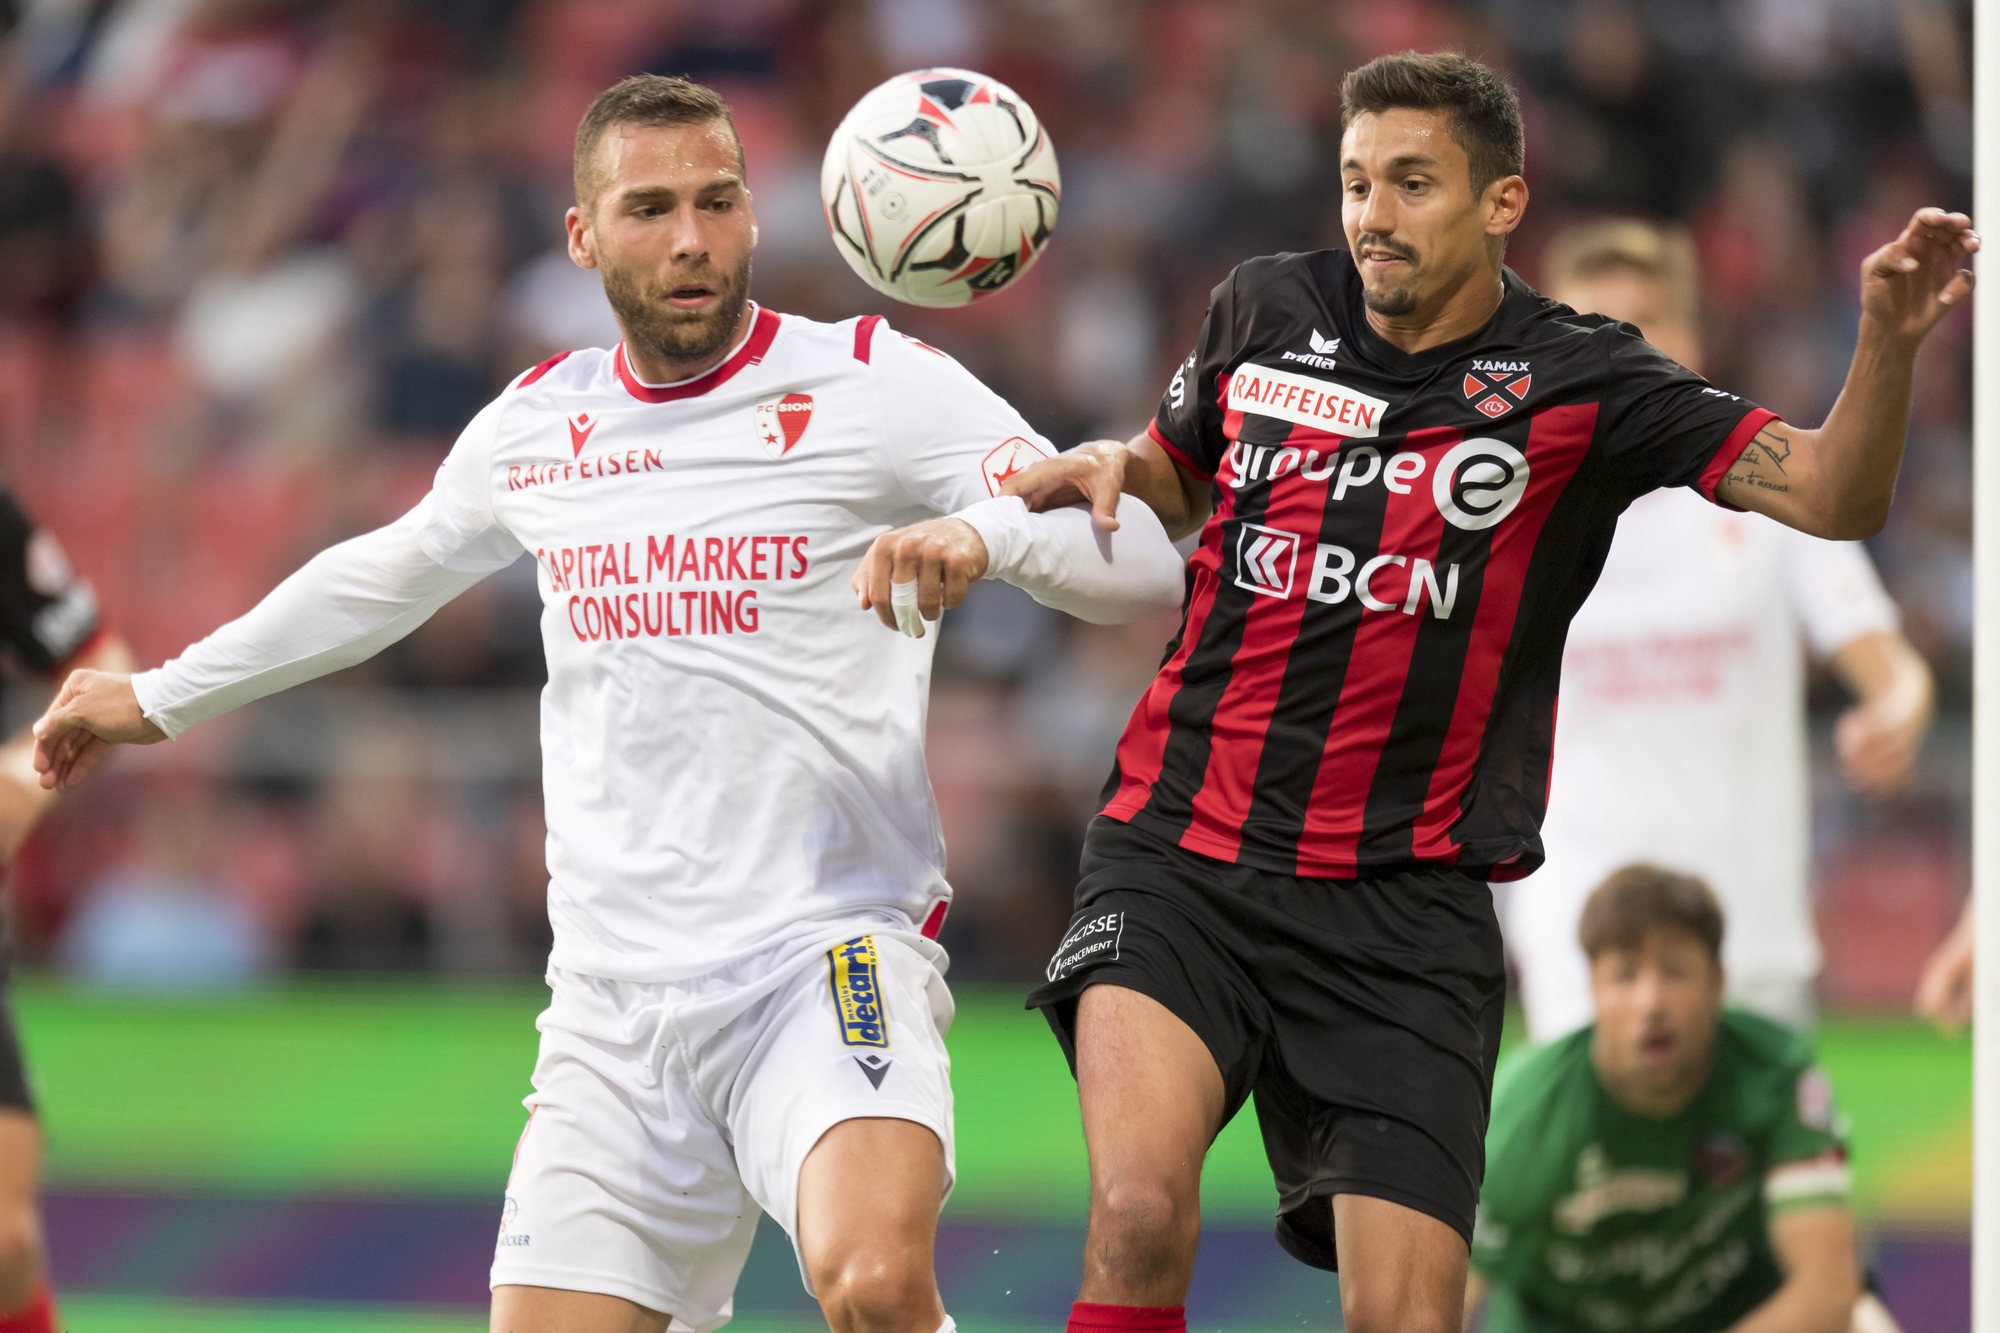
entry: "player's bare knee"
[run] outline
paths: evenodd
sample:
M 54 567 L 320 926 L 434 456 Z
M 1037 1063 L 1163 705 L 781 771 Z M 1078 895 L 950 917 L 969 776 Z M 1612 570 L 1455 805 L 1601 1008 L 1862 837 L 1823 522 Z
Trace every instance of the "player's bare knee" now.
M 1156 1180 L 1112 1181 L 1093 1192 L 1091 1222 L 1096 1262 L 1125 1276 L 1138 1277 L 1173 1268 L 1191 1259 L 1199 1229 L 1198 1196 Z
M 42 1275 L 43 1254 L 41 1232 L 38 1219 L 31 1207 L 10 1207 L 0 1210 L 0 1311 L 14 1311 L 25 1305 L 33 1295 Z
M 833 1333 L 900 1333 L 904 1330 L 922 1329 L 926 1333 L 937 1328 L 939 1307 L 933 1272 L 927 1255 L 863 1249 L 849 1254 L 814 1275 L 815 1291 Z

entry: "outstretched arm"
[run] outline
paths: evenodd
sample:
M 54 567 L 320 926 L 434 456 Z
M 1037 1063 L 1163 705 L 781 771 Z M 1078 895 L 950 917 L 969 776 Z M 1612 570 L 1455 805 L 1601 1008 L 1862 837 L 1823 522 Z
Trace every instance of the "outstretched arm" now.
M 1717 487 L 1718 498 L 1819 537 L 1860 540 L 1879 531 L 1886 517 L 1906 439 L 1915 356 L 1920 344 L 1945 313 L 1971 293 L 1975 275 L 1960 264 L 1981 245 L 1967 216 L 1927 207 L 1918 211 L 1898 238 L 1869 256 L 1861 267 L 1861 317 L 1856 350 L 1843 388 L 1825 422 L 1815 430 L 1773 420 L 1756 435 Z
M 1036 513 L 1080 503 L 1089 505 L 1096 525 L 1108 531 L 1120 527 L 1119 495 L 1137 496 L 1156 516 L 1175 541 L 1198 530 L 1208 518 L 1212 505 L 1211 482 L 1181 467 L 1149 433 L 1142 433 L 1127 441 L 1094 441 L 1037 463 L 1007 480 L 1003 494 L 1021 497 Z
M 953 515 L 922 522 L 878 536 L 852 580 L 862 609 L 873 609 L 884 624 L 922 638 L 924 624 L 961 603 L 972 581 L 992 577 L 1023 589 L 1044 605 L 1091 623 L 1116 624 L 1179 608 L 1183 585 L 1183 562 L 1152 510 L 1130 497 L 1117 504 L 1111 532 L 1093 521 L 1091 513 L 1074 507 L 1032 514 L 1019 498 L 1004 496 L 977 503 Z
M 24 728 L 0 745 L 0 862 L 10 861 L 53 799 L 53 793 L 41 781 L 34 762 L 36 742 L 31 728 Z M 113 632 L 100 631 L 87 648 L 71 661 L 72 673 L 128 671 L 132 664 L 131 653 L 123 639 Z
M 1769 1236 L 1785 1278 L 1778 1290 L 1730 1328 L 1728 1333 L 1848 1333 L 1862 1289 L 1856 1261 L 1854 1228 L 1851 1211 L 1844 1204 L 1794 1208 L 1777 1214 L 1769 1222 Z
M 492 570 L 461 571 L 440 565 L 418 541 L 422 505 L 396 522 L 327 549 L 283 582 L 248 613 L 211 634 L 165 666 L 133 676 L 99 671 L 75 671 L 35 726 L 34 765 L 44 789 L 57 790 L 78 786 L 114 744 L 155 742 L 261 697 L 359 662 L 408 634 L 440 607 Z

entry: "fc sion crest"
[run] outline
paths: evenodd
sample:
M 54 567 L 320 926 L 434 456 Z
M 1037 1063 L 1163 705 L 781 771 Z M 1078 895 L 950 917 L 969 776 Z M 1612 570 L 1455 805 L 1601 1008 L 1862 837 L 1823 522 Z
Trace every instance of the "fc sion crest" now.
M 808 393 L 790 393 L 779 399 L 757 404 L 754 409 L 755 426 L 760 441 L 773 459 L 781 458 L 797 444 L 808 428 L 814 408 L 813 398 Z

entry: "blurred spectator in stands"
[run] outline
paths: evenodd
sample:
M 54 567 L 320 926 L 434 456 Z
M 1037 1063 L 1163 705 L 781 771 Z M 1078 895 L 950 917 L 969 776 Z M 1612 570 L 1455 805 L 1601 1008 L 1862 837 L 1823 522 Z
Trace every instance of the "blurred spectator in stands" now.
M 182 990 L 238 986 L 262 978 L 274 961 L 272 948 L 239 891 L 217 876 L 219 855 L 227 842 L 232 815 L 220 790 L 197 782 L 152 783 L 138 815 L 131 852 L 123 862 L 86 890 L 61 939 L 60 958 L 78 977 L 98 985 L 143 989 Z

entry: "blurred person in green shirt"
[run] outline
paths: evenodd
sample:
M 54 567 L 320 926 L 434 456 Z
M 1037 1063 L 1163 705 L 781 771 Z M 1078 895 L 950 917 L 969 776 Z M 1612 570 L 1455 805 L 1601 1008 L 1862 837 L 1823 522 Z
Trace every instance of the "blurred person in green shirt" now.
M 1577 933 L 1589 960 L 1596 1024 L 1524 1055 L 1503 1073 L 1496 1088 L 1466 1304 L 1468 1324 L 1484 1305 L 1486 1333 L 1717 1333 L 1893 1333 L 1895 1322 L 1861 1282 L 1851 1208 L 1844 1122 L 1807 1038 L 1751 1012 L 1724 1007 L 1723 917 L 1714 893 L 1699 878 L 1638 864 L 1613 873 L 1586 902 Z

